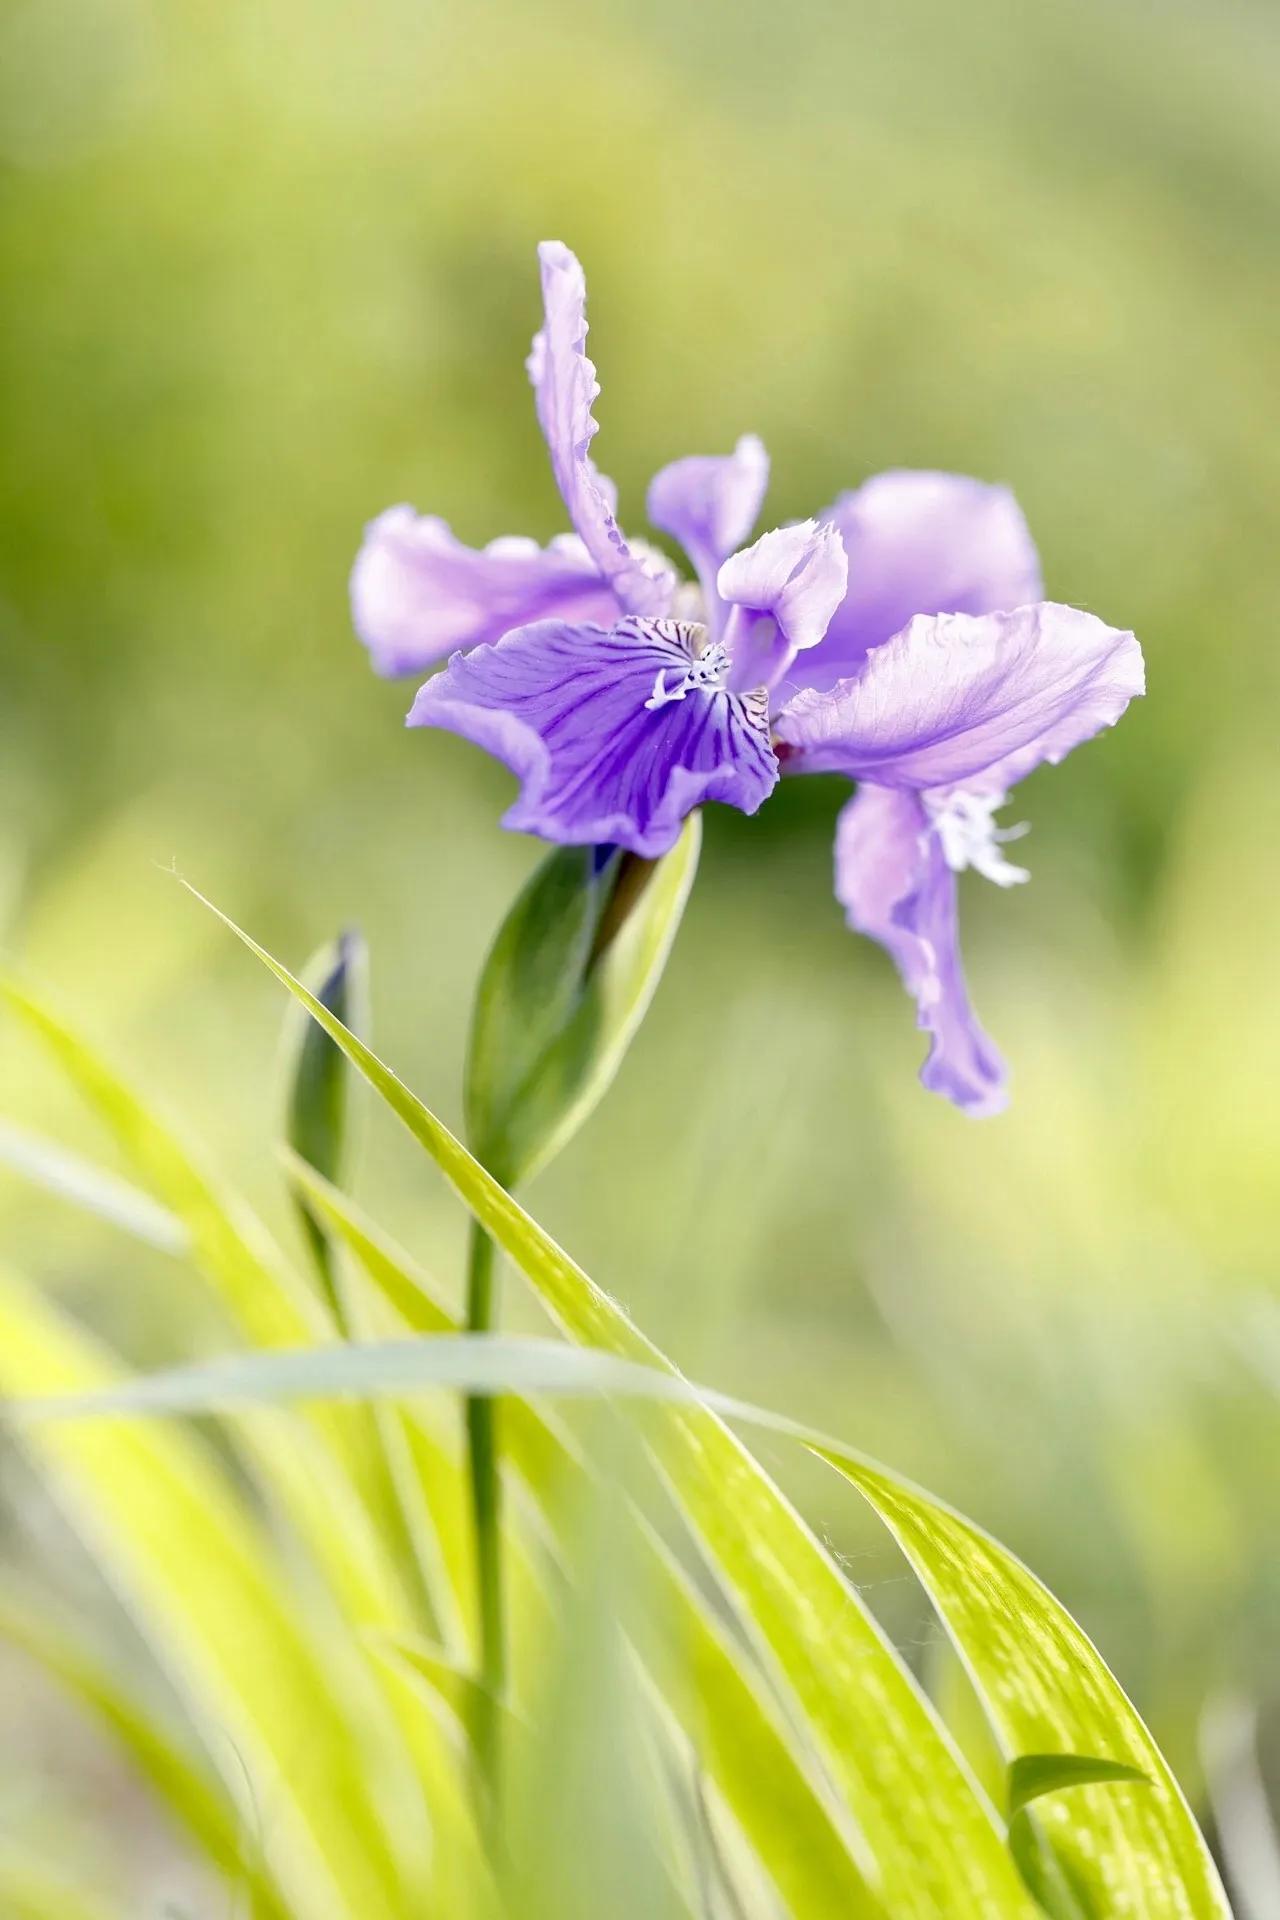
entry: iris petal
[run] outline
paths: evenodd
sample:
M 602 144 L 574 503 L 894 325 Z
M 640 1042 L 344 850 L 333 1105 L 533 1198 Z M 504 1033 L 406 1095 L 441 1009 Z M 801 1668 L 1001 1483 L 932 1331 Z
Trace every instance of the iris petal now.
M 691 456 L 676 461 L 661 469 L 651 482 L 647 498 L 649 522 L 678 540 L 694 565 L 709 602 L 715 598 L 715 577 L 720 566 L 749 536 L 763 504 L 769 476 L 769 459 L 763 444 L 755 435 L 744 435 L 728 456 Z
M 773 789 L 778 772 L 763 704 L 713 684 L 681 686 L 696 662 L 703 629 L 675 621 L 631 618 L 611 628 L 549 621 L 516 630 L 498 643 L 459 655 L 418 693 L 408 724 L 444 726 L 486 749 L 516 773 L 522 790 L 503 821 L 509 827 L 568 844 L 616 843 L 644 857 L 657 857 L 674 845 L 684 818 L 704 801 L 718 800 L 752 814 Z
M 573 525 L 602 576 L 610 583 L 623 610 L 650 615 L 662 614 L 669 605 L 676 580 L 659 556 L 638 556 L 628 545 L 614 517 L 615 491 L 597 470 L 588 450 L 599 427 L 591 410 L 600 390 L 594 365 L 586 354 L 585 278 L 579 261 L 561 242 L 543 242 L 539 248 L 545 318 L 527 360 L 539 419 L 550 453 L 553 471 Z
M 785 707 L 776 721 L 777 737 L 787 745 L 790 771 L 835 771 L 890 787 L 922 790 L 955 788 L 1004 792 L 1041 761 L 1058 762 L 1075 746 L 1118 719 L 1131 699 L 1144 691 L 1143 658 L 1135 637 L 1077 609 L 1044 602 L 1005 614 L 918 616 L 889 641 L 871 651 L 854 674 L 826 692 L 805 690 Z
M 579 538 L 561 535 L 543 549 L 530 539 L 504 537 L 478 550 L 460 543 L 442 519 L 419 515 L 405 504 L 387 510 L 369 525 L 351 576 L 353 621 L 378 673 L 389 677 L 423 671 L 455 650 L 495 640 L 514 627 L 547 617 L 608 621 L 616 615 L 616 601 Z
M 1006 1072 L 1002 1058 L 976 1018 L 969 1001 L 958 945 L 956 875 L 948 868 L 919 796 L 866 784 L 844 808 L 838 821 L 835 856 L 835 890 L 851 927 L 887 948 L 916 1004 L 919 1026 L 933 1037 L 921 1082 L 973 1115 L 997 1113 L 1007 1102 Z
M 1020 607 L 1042 599 L 1043 585 L 1038 555 L 1022 511 L 1008 489 L 952 473 L 891 469 L 841 496 L 820 519 L 840 531 L 849 560 L 849 590 L 830 621 L 823 644 L 798 664 L 794 677 L 803 686 L 826 687 L 854 671 L 866 652 L 900 631 L 914 615 L 953 612 L 977 615 Z

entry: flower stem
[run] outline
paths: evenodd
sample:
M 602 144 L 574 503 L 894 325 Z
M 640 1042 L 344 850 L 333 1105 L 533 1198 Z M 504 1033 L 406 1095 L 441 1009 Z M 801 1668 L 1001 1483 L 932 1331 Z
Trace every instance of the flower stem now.
M 501 1499 L 496 1427 L 497 1404 L 491 1395 L 469 1396 L 466 1411 L 477 1581 L 481 1680 L 474 1736 L 478 1765 L 492 1797 L 496 1791 L 497 1737 L 506 1666 L 500 1529 Z M 470 1230 L 466 1323 L 468 1332 L 489 1332 L 493 1326 L 496 1301 L 493 1241 L 474 1220 Z

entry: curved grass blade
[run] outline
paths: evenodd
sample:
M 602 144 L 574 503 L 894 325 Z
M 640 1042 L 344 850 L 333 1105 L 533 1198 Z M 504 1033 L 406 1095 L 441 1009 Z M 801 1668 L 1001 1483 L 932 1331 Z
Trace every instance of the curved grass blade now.
M 108 1732 L 137 1773 L 189 1837 L 202 1857 L 245 1904 L 253 1920 L 291 1920 L 288 1911 L 269 1877 L 253 1827 L 206 1766 L 201 1765 L 137 1691 L 123 1684 L 112 1659 L 82 1635 L 74 1635 L 52 1619 L 44 1597 L 23 1603 L 13 1591 L 0 1599 L 0 1637 L 40 1667 Z
M 643 1653 L 650 1673 L 718 1792 L 789 1910 L 805 1920 L 878 1920 L 881 1910 L 857 1864 L 830 1795 L 813 1780 L 810 1756 L 802 1756 L 758 1678 L 662 1542 L 643 1529 L 645 1588 L 662 1612 L 663 1632 L 652 1634 Z M 331 1233 L 356 1256 L 405 1329 L 430 1336 L 457 1332 L 458 1323 L 442 1303 L 428 1275 L 364 1216 L 352 1201 L 291 1156 L 287 1168 Z M 528 1402 L 512 1398 L 504 1409 L 505 1450 L 511 1465 L 550 1521 L 563 1509 L 558 1493 L 566 1475 L 587 1471 L 575 1448 Z
M 1034 1813 L 1068 1881 L 1097 1913 L 1130 1912 L 1155 1920 L 1229 1920 L 1230 1908 L 1204 1839 L 1164 1758 L 1133 1706 L 1084 1632 L 1027 1567 L 983 1530 L 939 1501 L 842 1448 L 816 1450 L 857 1487 L 893 1534 L 928 1593 L 983 1701 L 993 1728 L 1011 1767 L 1033 1755 L 1042 1768 L 1047 1755 L 1078 1766 L 1078 1755 L 1132 1769 L 1140 1778 L 1113 1777 L 1060 1796 L 1048 1786 Z
M 193 1257 L 233 1322 L 256 1348 L 287 1348 L 336 1339 L 332 1313 L 285 1259 L 265 1227 L 240 1199 L 219 1186 L 174 1129 L 163 1122 L 115 1069 L 43 1001 L 15 981 L 0 977 L 0 996 L 49 1049 L 66 1074 L 104 1121 L 137 1172 L 187 1233 Z M 253 1424 L 241 1430 L 263 1487 L 273 1492 L 354 1625 L 409 1629 L 421 1622 L 411 1592 L 379 1522 L 386 1518 L 387 1483 L 377 1432 L 366 1410 L 328 1406 L 295 1426 L 291 1443 L 282 1445 L 275 1427 L 265 1435 Z
M 672 1409 L 658 1428 L 655 1446 L 674 1492 L 759 1636 L 796 1692 L 877 1861 L 886 1902 L 896 1914 L 947 1910 L 957 1894 L 989 1903 L 991 1912 L 1025 1911 L 1025 1895 L 1007 1884 L 1008 1854 L 969 1779 L 919 1692 L 821 1548 L 748 1454 L 713 1414 Z M 1144 1914 L 1209 1920 L 1229 1913 L 1221 1883 L 1185 1801 L 1142 1721 L 1083 1632 L 1020 1562 L 970 1523 L 842 1449 L 828 1455 L 880 1512 L 907 1552 L 975 1679 L 1009 1759 L 1058 1750 L 1132 1765 L 1151 1782 L 1085 1786 L 1037 1811 L 1070 1875 L 1111 1898 L 1116 1888 Z M 230 927 L 310 1010 L 429 1152 L 482 1224 L 527 1274 L 543 1302 L 575 1341 L 673 1372 L 662 1356 L 375 1056 L 312 1000 L 283 967 L 228 921 Z
M 0 1121 L 0 1163 L 60 1198 L 165 1253 L 181 1255 L 189 1249 L 188 1235 L 178 1218 L 138 1188 L 55 1143 L 9 1121 Z
M 793 1695 L 875 1862 L 877 1892 L 898 1920 L 952 1920 L 959 1902 L 993 1920 L 1027 1920 L 1036 1911 L 1008 1853 L 1002 1830 L 918 1686 L 826 1551 L 733 1433 L 712 1412 L 674 1405 L 646 1430 L 667 1482 L 763 1656 Z M 481 1224 L 526 1274 L 544 1305 L 574 1341 L 674 1374 L 670 1364 L 382 1062 L 253 940 L 220 913 L 219 917 L 311 1013 L 425 1148 Z
M 1148 1776 L 1138 1768 L 1120 1762 L 1069 1753 L 1053 1754 L 1023 1754 L 1013 1759 L 1008 1770 L 1008 1810 L 1010 1819 L 1044 1795 L 1075 1787 L 1122 1782 L 1148 1785 Z
M 280 1392 L 335 1391 L 401 1393 L 427 1385 L 482 1392 L 627 1395 L 664 1405 L 717 1409 L 726 1416 L 801 1438 L 856 1485 L 895 1534 L 937 1605 L 1010 1760 L 1010 1811 L 1021 1816 L 1031 1802 L 1055 1795 L 1047 1826 L 1063 1879 L 1080 1911 L 1105 1914 L 1116 1907 L 1152 1916 L 1223 1916 L 1229 1912 L 1201 1837 L 1153 1741 L 1097 1653 L 1057 1601 L 1007 1550 L 937 1501 L 810 1429 L 613 1353 L 496 1336 L 439 1335 L 337 1352 L 258 1356 L 155 1376 L 86 1402 L 24 1407 L 29 1417 L 123 1410 L 210 1410 Z M 1130 1759 L 1113 1757 L 1117 1746 L 1128 1746 Z M 1030 1748 L 1033 1735 L 1047 1742 L 1039 1751 Z
M 362 1724 L 340 1708 L 334 1690 L 346 1684 L 329 1641 L 324 1659 L 312 1644 L 263 1528 L 238 1499 L 213 1455 L 185 1430 L 111 1422 L 84 1429 L 72 1424 L 22 1425 L 21 1439 L 189 1705 L 210 1753 L 227 1766 L 229 1791 L 236 1793 L 244 1766 L 270 1811 L 278 1843 L 272 1857 L 288 1901 L 309 1920 L 399 1920 L 408 1891 L 389 1848 L 383 1817 L 408 1813 L 397 1801 L 378 1808 L 370 1797 L 375 1776 L 388 1791 L 395 1778 L 378 1765 L 377 1716 Z M 0 1384 L 7 1392 L 83 1395 L 111 1390 L 119 1376 L 106 1352 L 34 1290 L 7 1274 L 0 1283 Z M 298 1730 L 306 1728 L 306 1767 L 299 1768 Z
M 328 1036 L 297 1009 L 290 1009 L 285 1038 L 289 1066 L 284 1132 L 291 1150 L 329 1179 L 337 1183 L 348 1149 L 349 1066 Z M 305 973 L 314 982 L 317 998 L 353 1031 L 367 1030 L 367 948 L 359 934 L 348 930 L 318 951 Z M 346 1305 L 338 1288 L 329 1243 L 304 1201 L 297 1202 L 303 1237 L 336 1323 L 347 1334 Z

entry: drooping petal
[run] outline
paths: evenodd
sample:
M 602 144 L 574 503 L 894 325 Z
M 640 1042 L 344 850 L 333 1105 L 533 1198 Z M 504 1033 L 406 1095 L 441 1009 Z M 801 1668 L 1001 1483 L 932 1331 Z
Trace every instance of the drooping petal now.
M 378 673 L 389 677 L 423 671 L 455 650 L 498 639 L 514 627 L 547 617 L 612 620 L 616 613 L 616 600 L 577 536 L 560 536 L 543 549 L 530 539 L 513 537 L 496 540 L 480 550 L 460 543 L 442 519 L 419 515 L 407 504 L 388 509 L 368 526 L 351 575 L 351 596 L 354 625 Z
M 839 530 L 849 559 L 848 593 L 831 619 L 822 647 L 797 665 L 796 681 L 823 689 L 853 671 L 867 652 L 900 631 L 914 615 L 954 612 L 976 615 L 1018 608 L 1041 599 L 1043 587 L 1039 557 L 1023 514 L 1010 490 L 957 474 L 894 469 L 873 477 L 857 490 L 844 494 L 821 518 Z
M 408 724 L 440 726 L 461 734 L 501 759 L 520 779 L 521 793 L 503 820 L 509 827 L 567 844 L 615 843 L 643 857 L 657 857 L 674 845 L 684 818 L 704 801 L 718 800 L 752 814 L 772 790 L 778 776 L 763 703 L 728 693 L 718 682 L 718 649 L 698 660 L 703 629 L 678 621 L 627 619 L 610 629 L 550 620 L 517 630 L 499 642 L 456 657 L 418 693 Z
M 749 536 L 759 514 L 768 484 L 769 459 L 762 442 L 753 434 L 740 438 L 731 456 L 688 456 L 664 467 L 653 477 L 646 500 L 649 521 L 678 540 L 694 565 L 709 600 L 713 596 L 717 569 Z
M 775 686 L 787 674 L 797 654 L 820 643 L 832 613 L 844 595 L 847 581 L 847 564 L 839 533 L 812 520 L 767 532 L 750 547 L 735 553 L 719 568 L 717 594 L 733 608 L 724 636 L 732 658 L 732 675 L 735 686 Z
M 573 525 L 602 576 L 610 583 L 623 610 L 657 616 L 669 607 L 675 576 L 659 555 L 639 555 L 629 547 L 614 517 L 615 489 L 598 473 L 588 448 L 599 427 L 591 410 L 600 390 L 594 365 L 586 354 L 585 278 L 578 259 L 560 242 L 543 242 L 539 247 L 545 322 L 533 342 L 526 366 L 534 389 L 538 417 L 550 452 L 553 471 Z
M 776 722 L 777 735 L 786 745 L 788 771 L 837 771 L 887 787 L 943 790 L 958 786 L 1003 793 L 1041 761 L 1059 762 L 1071 749 L 1118 719 L 1131 699 L 1145 690 L 1141 649 L 1132 633 L 1112 628 L 1090 614 L 1052 602 L 1000 614 L 919 616 L 888 642 L 873 649 L 853 675 L 825 693 L 807 689 L 785 706 Z
M 919 797 L 867 784 L 843 809 L 836 829 L 835 890 L 851 928 L 879 942 L 890 953 L 917 1007 L 918 1025 L 932 1036 L 929 1054 L 920 1074 L 922 1084 L 974 1115 L 997 1113 L 1006 1105 L 1006 1070 L 1001 1056 L 981 1026 L 970 1005 L 958 946 L 956 874 L 948 867 Z

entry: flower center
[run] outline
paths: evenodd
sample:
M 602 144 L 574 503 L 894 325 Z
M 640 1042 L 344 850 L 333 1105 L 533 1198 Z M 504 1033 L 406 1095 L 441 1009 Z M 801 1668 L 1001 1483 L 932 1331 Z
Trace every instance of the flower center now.
M 729 651 L 722 642 L 714 642 L 691 661 L 685 669 L 662 669 L 656 675 L 652 694 L 644 703 L 645 709 L 656 711 L 668 704 L 684 700 L 691 691 L 715 692 L 722 689 L 729 664 Z
M 1030 831 L 1028 822 L 1001 829 L 995 825 L 994 814 L 1005 805 L 1005 795 L 978 795 L 959 790 L 941 799 L 923 796 L 932 831 L 937 834 L 945 862 L 951 870 L 958 873 L 970 867 L 1003 888 L 1030 880 L 1029 870 L 1011 864 L 1000 851 L 1001 845 Z

